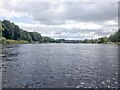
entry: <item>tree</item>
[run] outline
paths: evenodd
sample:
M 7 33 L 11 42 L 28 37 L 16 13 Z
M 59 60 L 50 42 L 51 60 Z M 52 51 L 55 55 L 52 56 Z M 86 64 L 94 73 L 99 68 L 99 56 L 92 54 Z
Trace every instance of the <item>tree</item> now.
M 5 19 L 2 23 L 2 27 L 4 28 L 4 31 L 2 32 L 4 37 L 7 39 L 15 39 L 13 38 L 14 36 L 14 23 L 10 23 L 10 21 L 6 20 Z
M 35 32 L 29 32 L 19 28 L 19 26 L 15 25 L 16 24 L 9 22 L 11 21 L 5 20 L 4 19 L 1 23 L 2 26 L 1 25 L 0 28 L 1 30 L 1 26 L 2 27 L 5 29 L 3 30 L 2 31 L 3 34 L 1 35 L 7 39 L 18 40 L 25 40 L 29 42 L 35 41 L 36 43 L 36 41 L 41 43 L 42 41 L 42 37 L 39 33 Z
M 29 32 L 29 33 L 31 36 L 33 41 L 37 41 L 41 43 L 42 41 L 42 37 L 39 33 L 35 32 Z
M 14 40 L 20 40 L 21 38 L 21 36 L 22 32 L 21 34 L 22 30 L 16 25 L 14 27 Z
M 115 34 L 111 35 L 110 34 L 109 40 L 112 42 L 120 42 L 120 28 L 117 33 L 116 31 Z
M 46 36 L 42 38 L 44 43 L 54 43 L 55 41 L 53 38 L 47 37 Z

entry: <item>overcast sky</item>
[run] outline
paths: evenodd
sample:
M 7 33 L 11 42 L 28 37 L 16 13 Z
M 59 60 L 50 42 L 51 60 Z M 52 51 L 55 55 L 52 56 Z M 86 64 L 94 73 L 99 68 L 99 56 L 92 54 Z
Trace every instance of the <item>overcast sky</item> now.
M 81 0 L 77 0 L 77 2 L 72 1 L 72 0 L 68 2 L 68 0 L 67 1 L 63 0 L 60 2 L 59 2 L 56 0 L 46 0 L 43 3 L 42 1 L 44 0 L 34 0 L 34 2 L 29 0 L 28 1 L 24 0 L 25 1 L 19 0 L 0 0 L 0 19 L 2 20 L 6 19 L 11 21 L 20 26 L 20 28 L 21 28 L 28 31 L 35 31 L 39 33 L 43 36 L 48 36 L 56 39 L 60 38 L 69 39 L 75 39 L 80 40 L 78 39 L 83 39 L 88 38 L 86 39 L 96 38 L 104 36 L 108 36 L 118 30 L 118 0 L 109 0 L 99 0 L 93 1 L 87 0 L 80 2 L 79 1 Z

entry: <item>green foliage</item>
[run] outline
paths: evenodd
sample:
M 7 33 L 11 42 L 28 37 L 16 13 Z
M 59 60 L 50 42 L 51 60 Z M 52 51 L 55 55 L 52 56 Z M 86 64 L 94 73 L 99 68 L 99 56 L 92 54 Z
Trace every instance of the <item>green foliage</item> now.
M 18 44 L 28 44 L 30 42 L 23 40 L 18 40 L 18 42 L 17 40 Z
M 0 39 L 2 36 L 2 23 L 0 19 Z
M 15 40 L 8 40 L 10 39 L 6 40 L 5 44 L 17 44 L 19 43 Z
M 55 40 L 52 38 L 46 37 L 42 37 L 44 43 L 55 43 Z
M 33 41 L 39 41 L 37 42 L 42 43 L 43 39 L 42 41 L 42 36 L 36 32 L 29 32 L 29 33 L 31 36 Z
M 11 21 L 5 20 L 2 22 L 2 26 L 4 29 L 4 31 L 2 31 L 3 38 L 4 37 L 7 39 L 14 39 L 14 23 L 9 22 Z
M 15 25 L 16 24 L 9 22 L 11 21 L 5 20 L 4 19 L 1 23 L 0 30 L 3 26 L 4 30 L 1 30 L 3 34 L 1 35 L 7 39 L 16 40 L 22 40 L 27 41 L 31 43 L 32 42 L 37 42 L 41 43 L 42 41 L 42 37 L 39 33 L 35 32 L 30 32 L 20 29 L 19 26 Z
M 88 39 L 86 39 L 81 42 L 83 43 L 89 43 L 91 41 Z
M 6 42 L 6 38 L 2 37 L 0 37 L 0 44 L 5 44 Z
M 108 38 L 106 37 L 100 37 L 102 38 L 98 38 L 98 43 L 107 43 L 108 42 Z
M 116 34 L 110 35 L 109 40 L 112 42 L 120 42 L 120 30 L 119 28 L 118 32 L 114 33 Z
M 29 42 L 28 41 L 20 40 L 14 40 L 2 38 L 0 38 L 0 43 L 5 44 L 28 44 Z
M 13 35 L 14 40 L 20 40 L 22 37 L 21 38 L 22 34 L 22 30 L 16 25 L 14 25 L 14 37 Z

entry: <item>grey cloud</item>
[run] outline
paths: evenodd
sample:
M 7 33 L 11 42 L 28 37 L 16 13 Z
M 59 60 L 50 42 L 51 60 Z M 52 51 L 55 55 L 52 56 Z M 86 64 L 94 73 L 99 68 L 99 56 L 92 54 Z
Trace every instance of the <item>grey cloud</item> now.
M 55 38 L 65 38 L 65 39 L 69 38 L 78 39 L 91 38 L 95 38 L 95 36 L 99 36 L 97 37 L 103 36 L 107 36 L 111 34 L 112 34 L 112 32 L 108 30 L 104 30 L 107 29 L 113 28 L 113 31 L 117 31 L 116 30 L 117 25 L 104 25 L 104 22 L 107 21 L 112 20 L 117 22 L 118 13 L 118 9 L 117 5 L 119 4 L 115 3 L 103 3 L 105 2 L 99 3 L 89 3 L 71 2 L 59 2 L 55 3 L 47 2 L 21 2 L 17 5 L 12 5 L 12 3 L 8 3 L 10 2 L 5 0 L 3 4 L 4 5 L 4 9 L 6 9 L 10 11 L 14 11 L 20 13 L 25 13 L 32 17 L 35 21 L 39 21 L 40 23 L 49 25 L 49 24 L 53 25 L 56 24 L 60 25 L 60 24 L 64 25 L 66 20 L 72 20 L 78 22 L 91 22 L 102 25 L 106 29 L 73 29 L 67 29 L 58 27 L 54 28 L 33 27 L 26 27 L 22 26 L 21 28 L 28 30 L 30 30 L 38 32 L 42 34 L 42 35 L 46 34 L 45 35 Z M 59 13 L 58 13 L 51 9 L 51 8 L 55 9 L 59 8 L 59 5 L 61 5 L 64 7 L 64 11 Z M 85 34 L 91 34 L 89 33 L 94 32 L 94 35 L 90 35 L 86 36 Z
M 16 12 L 27 13 L 27 14 L 32 16 L 33 19 L 39 21 L 40 23 L 49 24 L 60 24 L 65 23 L 66 20 L 80 21 L 87 22 L 98 22 L 107 20 L 111 20 L 117 17 L 118 17 L 118 12 L 117 14 L 118 10 L 117 3 L 113 2 L 115 3 L 102 3 L 104 2 L 100 3 L 101 2 L 97 3 L 97 2 L 92 3 L 88 2 L 90 3 L 84 2 L 85 3 L 77 2 L 59 2 L 55 3 L 47 2 L 20 2 L 19 5 L 12 5 L 9 3 L 6 4 L 6 2 L 5 3 L 5 7 L 3 8 L 5 8 L 12 11 L 12 10 Z M 61 5 L 64 7 L 64 11 L 60 13 L 54 12 L 55 11 L 50 8 L 56 9 L 60 7 L 58 6 Z M 8 6 L 7 8 L 6 5 Z
M 32 15 L 35 20 L 39 20 L 41 23 L 52 24 L 59 24 L 63 23 L 67 20 L 79 21 L 88 22 L 88 21 L 91 22 L 98 22 L 107 20 L 111 20 L 117 17 L 118 14 L 116 13 L 118 12 L 117 9 L 117 4 L 115 3 L 80 3 L 76 2 L 78 3 L 68 2 L 70 3 L 60 3 L 64 6 L 65 10 L 63 13 L 57 13 L 53 12 L 49 9 L 45 9 L 42 11 L 37 11 L 40 13 L 32 14 Z M 50 5 L 47 3 L 46 3 L 46 4 Z
M 103 36 L 107 36 L 111 34 L 112 34 L 112 32 L 108 30 L 105 31 L 104 29 L 96 29 L 98 30 L 94 29 L 91 30 L 87 29 L 69 29 L 55 28 L 48 28 L 34 27 L 35 28 L 27 27 L 23 27 L 27 29 L 25 30 L 31 30 L 32 28 L 32 31 L 36 31 L 37 32 L 42 34 L 40 35 L 50 36 L 48 37 L 56 38 L 60 38 L 69 39 L 67 38 L 75 39 L 79 39 L 77 40 L 81 39 L 90 38 L 94 38 Z M 94 32 L 94 35 L 89 34 L 91 33 Z M 112 30 L 115 31 L 115 29 Z M 88 36 L 85 35 L 88 34 Z
M 101 20 L 99 21 L 103 20 L 110 19 L 117 17 L 117 4 L 115 3 L 67 3 L 65 6 L 67 7 L 66 18 L 71 19 L 73 19 L 83 21 L 92 21 Z

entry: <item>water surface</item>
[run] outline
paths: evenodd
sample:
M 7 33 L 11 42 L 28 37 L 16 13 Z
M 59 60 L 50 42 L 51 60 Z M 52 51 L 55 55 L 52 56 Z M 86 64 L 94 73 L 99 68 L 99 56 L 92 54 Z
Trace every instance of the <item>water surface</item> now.
M 2 75 L 3 81 L 2 79 L 3 88 L 117 88 L 118 82 L 118 46 L 116 45 L 102 44 L 24 44 L 20 45 L 9 45 L 3 46 L 3 54 L 4 52 L 3 61 L 3 71 Z

